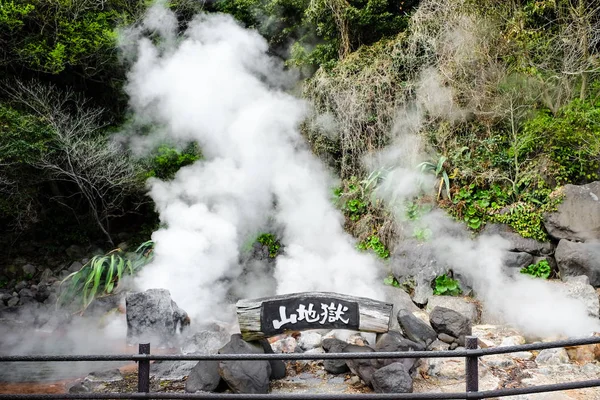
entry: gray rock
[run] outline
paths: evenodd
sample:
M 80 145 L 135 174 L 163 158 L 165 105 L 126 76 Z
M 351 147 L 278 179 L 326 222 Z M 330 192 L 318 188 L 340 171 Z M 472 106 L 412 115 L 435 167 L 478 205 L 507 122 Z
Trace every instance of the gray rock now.
M 20 298 L 27 297 L 32 298 L 34 297 L 34 293 L 30 289 L 24 288 L 19 291 L 19 296 Z
M 38 285 L 38 289 L 35 294 L 35 299 L 39 302 L 43 303 L 50 295 L 51 293 L 50 289 L 47 285 L 43 284 Z
M 195 366 L 197 361 L 168 361 L 158 360 L 151 364 L 150 365 L 150 376 L 159 380 L 180 380 L 189 375 Z
M 567 351 L 563 348 L 555 348 L 551 349 L 545 349 L 541 351 L 538 355 L 535 360 L 538 365 L 554 365 L 567 364 L 569 363 L 569 359 Z
M 203 360 L 198 362 L 190 372 L 185 385 L 185 391 L 191 393 L 198 392 L 196 391 L 212 392 L 216 390 L 221 381 L 221 377 L 219 374 L 219 361 Z
M 394 331 L 390 331 L 381 335 L 378 339 L 375 348 L 376 352 L 397 352 L 418 351 L 422 351 L 427 348 L 423 345 L 405 338 L 398 332 Z M 377 369 L 392 363 L 399 363 L 403 365 L 406 371 L 412 374 L 419 360 L 418 358 L 403 358 L 401 359 L 385 359 L 375 360 Z
M 123 380 L 123 377 L 121 373 L 118 369 L 109 369 L 111 370 L 97 371 L 91 372 L 85 379 L 86 381 L 93 382 L 114 382 Z
M 578 241 L 587 241 L 600 240 L 600 181 L 596 181 L 585 185 L 580 186 L 567 184 L 563 187 L 564 197 L 563 201 L 559 205 L 556 212 L 548 213 L 544 216 L 544 225 L 550 236 L 556 239 L 564 239 Z
M 503 267 L 510 269 L 520 269 L 528 266 L 533 263 L 534 258 L 531 254 L 523 252 L 513 252 L 507 251 L 509 252 L 503 252 Z
M 548 242 L 542 242 L 529 238 L 524 238 L 512 229 L 509 225 L 503 224 L 487 224 L 479 235 L 485 236 L 498 235 L 510 242 L 510 247 L 507 249 L 512 252 L 523 252 L 538 256 L 551 255 L 554 250 L 554 246 Z
M 70 266 L 67 271 L 68 272 L 70 273 L 79 271 L 83 266 L 83 264 L 82 263 L 78 261 L 74 261 Z
M 269 362 L 264 360 L 252 361 L 241 361 L 234 360 L 219 362 L 219 374 L 234 393 L 267 394 L 269 387 L 269 381 L 271 373 L 271 367 Z M 233 334 L 229 343 L 219 350 L 219 354 L 260 354 L 264 352 L 263 348 L 243 341 L 241 334 Z
M 407 310 L 410 312 L 419 311 L 419 309 L 413 301 L 408 293 L 402 289 L 387 285 L 383 287 L 384 295 L 384 301 L 388 302 L 393 304 L 392 315 L 398 315 L 399 310 Z M 397 320 L 392 319 L 392 322 L 390 328 L 397 329 L 399 325 Z
M 23 264 L 22 270 L 25 275 L 28 275 L 32 277 L 37 272 L 37 268 L 34 265 L 30 264 L 25 264 L 24 266 Z
M 441 333 L 438 335 L 438 339 L 443 342 L 449 344 L 451 344 L 457 341 L 457 338 L 449 335 L 445 333 Z
M 77 245 L 70 245 L 65 251 L 65 252 L 70 259 L 73 259 L 78 258 L 84 256 L 85 252 L 83 248 Z
M 71 394 L 86 393 L 90 392 L 90 389 L 81 383 L 77 383 L 75 384 L 69 388 L 69 393 Z
M 46 268 L 42 273 L 42 274 L 40 278 L 40 283 L 48 284 L 53 282 L 52 281 L 56 278 L 54 278 L 52 270 L 48 268 Z
M 223 347 L 230 339 L 229 335 L 224 331 L 203 330 L 195 333 L 191 336 L 185 339 L 181 349 L 183 354 L 217 354 L 219 349 Z
M 468 319 L 473 323 L 477 323 L 480 319 L 476 304 L 470 298 L 455 296 L 430 296 L 426 309 L 429 313 L 437 306 L 443 307 L 457 312 Z
M 402 330 L 407 338 L 424 346 L 427 346 L 431 343 L 436 340 L 437 336 L 436 332 L 428 325 L 406 310 L 400 310 L 397 315 L 397 319 Z
M 14 307 L 18 305 L 19 303 L 19 298 L 20 297 L 14 296 L 7 301 L 6 305 L 9 307 Z
M 563 280 L 571 276 L 576 276 L 585 275 L 589 278 L 590 284 L 596 287 L 600 286 L 600 242 L 596 243 L 578 243 L 563 239 L 559 243 L 556 249 L 555 256 L 557 262 L 560 275 Z
M 316 348 L 320 346 L 322 339 L 322 335 L 317 332 L 313 331 L 303 331 L 298 340 L 298 346 L 304 350 L 308 350 Z
M 20 281 L 15 287 L 14 289 L 17 293 L 28 286 L 27 282 L 25 281 Z
M 380 367 L 376 360 L 370 359 L 349 359 L 345 361 L 351 372 L 357 375 L 368 385 L 372 385 L 372 376 L 375 371 Z M 354 353 L 371 352 L 375 352 L 375 350 L 368 346 L 363 346 L 353 345 L 349 344 L 344 348 L 343 353 Z
M 427 348 L 427 350 L 434 351 L 444 351 L 449 350 L 449 344 L 444 342 L 440 340 L 436 340 L 430 344 Z
M 600 317 L 600 300 L 598 294 L 592 285 L 590 285 L 588 277 L 584 275 L 585 276 L 567 277 L 565 282 L 568 296 L 578 300 L 585 304 L 588 313 L 591 317 L 598 318 Z
M 346 373 L 349 369 L 347 365 L 345 360 L 341 359 L 329 359 L 323 361 L 324 369 L 328 372 L 332 374 L 339 374 Z M 322 346 L 325 351 L 329 353 L 342 353 L 344 349 L 348 344 L 341 340 L 334 338 L 330 338 L 322 340 Z
M 0 303 L 3 304 L 7 304 L 8 300 L 10 300 L 13 296 L 9 293 L 5 292 L 0 294 Z
M 283 379 L 286 375 L 286 366 L 283 360 L 268 360 L 271 367 L 271 371 L 270 378 L 272 380 Z M 258 341 L 262 347 L 265 354 L 275 354 L 268 340 L 264 338 Z
M 412 393 L 413 389 L 413 382 L 410 375 L 401 363 L 393 363 L 389 365 L 379 369 L 372 375 L 372 383 L 374 391 L 378 393 Z
M 138 342 L 147 342 L 171 346 L 176 339 L 175 335 L 189 324 L 189 319 L 186 312 L 179 308 L 175 302 L 171 299 L 170 292 L 164 289 L 150 289 L 144 292 L 132 293 L 127 293 L 126 300 L 127 338 L 129 343 Z
M 430 324 L 437 333 L 445 333 L 451 336 L 458 338 L 458 342 L 461 346 L 465 344 L 464 337 L 472 334 L 472 328 L 470 320 L 461 314 L 453 310 L 438 306 L 432 310 L 430 317 Z

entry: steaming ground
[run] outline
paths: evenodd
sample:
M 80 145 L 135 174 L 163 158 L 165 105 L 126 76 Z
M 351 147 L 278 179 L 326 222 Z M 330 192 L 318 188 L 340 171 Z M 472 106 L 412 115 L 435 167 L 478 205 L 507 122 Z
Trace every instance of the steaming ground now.
M 273 274 L 276 285 L 268 285 L 269 280 L 256 279 L 248 284 L 253 296 L 317 290 L 380 298 L 379 266 L 373 256 L 359 253 L 352 238 L 343 231 L 343 218 L 330 201 L 332 181 L 328 173 L 307 147 L 298 129 L 307 111 L 307 105 L 283 90 L 294 82 L 276 61 L 266 55 L 267 42 L 255 32 L 243 29 L 231 17 L 224 15 L 198 15 L 180 41 L 171 40 L 176 34 L 166 28 L 177 26 L 175 16 L 160 5 L 155 5 L 138 31 L 129 30 L 127 48 L 135 49 L 135 62 L 131 70 L 127 87 L 131 107 L 138 119 L 162 127 L 156 135 L 177 142 L 198 142 L 202 149 L 205 159 L 179 171 L 171 182 L 154 180 L 150 184 L 150 195 L 155 202 L 164 226 L 152 235 L 156 243 L 154 262 L 144 269 L 137 283 L 141 289 L 160 287 L 168 289 L 176 302 L 199 321 L 219 319 L 229 302 L 228 295 L 241 274 L 240 250 L 247 241 L 271 225 L 278 230 L 286 247 L 285 255 L 279 257 Z M 152 29 L 160 26 L 161 39 L 157 45 L 139 34 L 142 28 Z M 144 141 L 153 141 L 154 137 L 134 139 L 134 146 L 144 147 Z

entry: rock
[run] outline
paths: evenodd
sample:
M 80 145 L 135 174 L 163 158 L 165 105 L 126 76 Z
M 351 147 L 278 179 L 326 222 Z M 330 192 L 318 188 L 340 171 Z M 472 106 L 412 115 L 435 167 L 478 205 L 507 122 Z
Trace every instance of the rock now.
M 567 184 L 563 187 L 564 199 L 558 206 L 556 212 L 548 213 L 544 215 L 544 225 L 550 236 L 556 239 L 563 239 L 581 241 L 600 240 L 600 181 L 596 181 L 588 184 L 579 186 Z
M 430 344 L 427 348 L 427 350 L 434 351 L 444 351 L 449 350 L 449 344 L 437 339 L 435 341 Z
M 150 365 L 150 376 L 159 380 L 180 380 L 189 375 L 197 363 L 196 361 L 166 361 L 158 360 L 151 364 Z
M 28 285 L 26 281 L 21 281 L 15 286 L 14 290 L 17 292 L 18 292 L 27 287 Z
M 477 323 L 479 320 L 479 315 L 476 304 L 468 298 L 464 297 L 450 296 L 431 296 L 429 299 L 426 309 L 430 313 L 434 308 L 438 306 L 455 311 L 467 318 L 473 323 Z
M 269 380 L 271 373 L 271 367 L 269 362 L 265 360 L 245 361 L 232 360 L 219 362 L 219 374 L 234 393 L 251 394 L 267 394 L 269 387 Z M 243 340 L 240 334 L 233 334 L 229 343 L 219 350 L 219 354 L 259 354 L 264 352 L 263 348 L 251 344 Z
M 51 283 L 52 283 L 53 280 L 55 280 L 52 270 L 48 268 L 46 268 L 42 273 L 40 279 L 40 283 L 46 284 Z
M 189 393 L 194 393 L 198 391 L 211 392 L 215 391 L 219 385 L 221 378 L 219 374 L 219 361 L 203 360 L 198 362 L 190 372 L 185 385 L 185 391 Z
M 590 284 L 595 287 L 600 286 L 600 242 L 596 243 L 577 243 L 562 239 L 559 243 L 556 249 L 555 256 L 557 262 L 560 275 L 563 280 L 570 276 L 575 276 L 586 275 L 589 279 Z
M 444 333 L 440 333 L 438 336 L 438 339 L 443 342 L 449 344 L 449 345 L 457 341 L 457 338 L 456 338 Z
M 535 362 L 540 366 L 554 365 L 567 364 L 569 363 L 569 357 L 567 351 L 563 348 L 555 348 L 551 349 L 545 349 L 541 351 L 536 357 Z
M 299 347 L 304 350 L 308 350 L 316 348 L 321 345 L 322 338 L 321 334 L 314 331 L 305 331 L 301 333 L 300 337 L 297 342 Z
M 91 372 L 85 379 L 85 381 L 94 382 L 114 382 L 123 380 L 123 377 L 119 369 L 109 369 L 111 370 L 97 371 Z
M 511 336 L 503 338 L 503 339 L 499 346 L 497 347 L 502 347 L 517 346 L 522 345 L 526 343 L 525 337 L 518 335 L 515 336 Z
M 283 379 L 286 375 L 286 366 L 283 360 L 268 360 L 271 368 L 270 380 Z M 267 339 L 264 338 L 258 341 L 262 347 L 265 354 L 273 354 L 274 352 L 272 348 Z
M 408 239 L 400 242 L 392 255 L 390 264 L 393 274 L 400 283 L 408 281 L 414 281 L 414 293 L 412 297 L 413 301 L 419 305 L 424 305 L 432 294 L 431 283 L 435 278 L 448 270 L 448 267 L 443 263 L 438 262 L 436 255 L 436 244 L 433 242 L 421 242 L 414 239 Z
M 69 393 L 72 394 L 86 393 L 90 392 L 90 389 L 82 384 L 83 383 L 77 383 L 75 384 L 69 388 Z
M 216 331 L 205 330 L 194 333 L 191 337 L 186 338 L 181 348 L 182 354 L 217 354 L 219 349 L 223 347 L 229 340 L 229 335 L 223 331 Z
M 516 365 L 511 354 L 495 354 L 497 355 L 492 355 L 481 358 L 485 364 L 490 367 L 500 368 L 503 369 L 510 368 Z
M 503 224 L 487 224 L 479 235 L 485 236 L 498 235 L 510 242 L 510 246 L 507 250 L 511 252 L 522 252 L 540 256 L 550 255 L 553 253 L 554 249 L 553 245 L 548 242 L 542 242 L 529 238 L 524 238 L 512 229 L 509 225 Z
M 428 375 L 441 378 L 459 380 L 464 379 L 465 373 L 465 367 L 464 358 L 460 357 L 455 358 L 431 358 L 427 360 L 428 368 Z
M 420 310 L 415 304 L 408 293 L 402 289 L 387 285 L 383 287 L 384 295 L 384 301 L 388 302 L 393 304 L 392 315 L 398 315 L 399 310 L 406 310 L 412 313 Z M 395 329 L 399 327 L 397 320 L 392 319 L 392 324 L 391 322 L 390 328 Z
M 332 374 L 341 374 L 347 372 L 349 369 L 346 363 L 346 360 L 340 359 L 329 359 L 323 361 L 324 369 L 328 372 Z M 329 353 L 342 353 L 345 348 L 348 344 L 341 340 L 334 338 L 327 339 L 323 339 L 322 346 L 325 351 Z
M 5 304 L 13 297 L 10 293 L 6 292 L 2 292 L 4 293 L 0 293 L 0 304 Z
M 297 342 L 295 338 L 291 337 L 285 337 L 272 343 L 271 344 L 272 350 L 276 353 L 295 353 L 297 346 Z
M 83 264 L 82 263 L 78 261 L 74 261 L 70 266 L 67 271 L 67 272 L 71 273 L 79 271 L 83 266 Z
M 18 305 L 19 303 L 19 297 L 17 296 L 13 296 L 7 301 L 6 305 L 9 307 L 14 307 Z
M 438 306 L 431 311 L 430 318 L 431 325 L 437 333 L 445 333 L 451 336 L 458 338 L 458 343 L 463 346 L 465 342 L 465 336 L 471 335 L 472 329 L 470 320 L 461 314 L 453 310 Z
M 47 285 L 43 284 L 38 285 L 38 289 L 35 294 L 35 298 L 38 302 L 42 303 L 49 297 L 51 293 L 50 289 Z
M 22 270 L 23 272 L 26 276 L 33 277 L 37 271 L 37 269 L 34 265 L 30 264 L 25 264 L 24 266 L 23 264 Z
M 373 359 L 347 359 L 346 363 L 351 372 L 357 375 L 368 385 L 372 385 L 372 376 L 374 372 L 378 369 L 377 361 Z M 354 353 L 371 352 L 375 352 L 375 350 L 368 346 L 362 346 L 352 345 L 348 344 L 342 351 L 344 353 Z
M 127 293 L 126 300 L 127 337 L 128 343 L 139 342 L 145 342 L 156 343 L 158 346 L 165 345 L 171 346 L 176 339 L 175 335 L 189 324 L 189 319 L 186 312 L 179 308 L 175 302 L 171 299 L 170 292 L 164 289 L 150 289 L 144 292 L 132 293 Z
M 420 344 L 404 338 L 399 332 L 394 331 L 390 331 L 380 336 L 376 344 L 375 350 L 378 352 L 395 352 L 418 351 L 423 351 L 426 347 Z M 405 370 L 411 373 L 413 372 L 416 364 L 419 360 L 418 358 L 403 358 L 401 359 L 387 359 L 375 360 L 378 368 L 394 363 L 399 363 L 404 365 Z
M 534 260 L 534 256 L 528 253 L 522 252 L 503 252 L 503 266 L 509 270 L 508 272 L 511 273 L 513 269 L 515 270 L 519 270 L 532 264 Z
M 381 368 L 372 375 L 372 382 L 373 388 L 376 393 L 411 393 L 413 390 L 413 382 L 410 375 L 401 363 L 393 363 Z
M 431 343 L 436 340 L 437 336 L 436 332 L 427 324 L 426 324 L 407 310 L 402 309 L 397 312 L 397 319 L 403 332 L 407 338 L 424 346 L 427 346 Z
M 565 283 L 567 291 L 567 295 L 572 298 L 579 300 L 585 305 L 589 315 L 595 318 L 600 318 L 600 300 L 598 294 L 592 285 L 590 285 L 588 276 L 582 275 L 582 276 L 572 277 L 567 277 Z

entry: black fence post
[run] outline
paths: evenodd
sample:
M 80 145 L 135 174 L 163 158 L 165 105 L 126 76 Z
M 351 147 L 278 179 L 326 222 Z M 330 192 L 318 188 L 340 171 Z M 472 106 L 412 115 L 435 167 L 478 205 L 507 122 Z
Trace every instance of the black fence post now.
M 467 356 L 465 359 L 466 381 L 466 392 L 478 392 L 478 356 Z M 478 342 L 477 337 L 471 336 L 467 336 L 465 339 L 465 346 L 467 350 L 476 350 L 478 346 Z
M 138 363 L 138 392 L 149 393 L 150 385 L 150 364 L 149 360 L 140 360 Z M 139 354 L 150 354 L 150 343 L 143 344 L 139 343 Z

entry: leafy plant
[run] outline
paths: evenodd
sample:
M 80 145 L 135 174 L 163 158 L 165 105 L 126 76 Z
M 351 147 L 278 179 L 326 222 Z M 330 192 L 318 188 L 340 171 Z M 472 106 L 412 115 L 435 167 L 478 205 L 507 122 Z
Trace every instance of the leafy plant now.
M 258 242 L 269 249 L 269 257 L 275 258 L 278 254 L 281 247 L 280 243 L 274 235 L 269 233 L 264 233 L 259 235 L 257 239 Z
M 64 305 L 72 302 L 81 295 L 82 298 L 82 305 L 81 312 L 84 312 L 94 299 L 103 294 L 107 295 L 111 294 L 124 275 L 133 275 L 138 272 L 141 268 L 152 260 L 153 256 L 153 252 L 154 242 L 148 241 L 139 246 L 133 254 L 126 254 L 120 249 L 116 249 L 104 255 L 95 256 L 91 259 L 79 270 L 67 276 L 60 284 L 61 291 L 56 304 Z M 67 283 L 66 289 L 62 290 L 62 285 Z
M 544 279 L 548 279 L 550 276 L 552 271 L 550 266 L 547 260 L 540 260 L 538 263 L 530 265 L 521 269 L 520 273 Z
M 397 279 L 394 276 L 390 274 L 384 280 L 384 284 L 387 285 L 392 286 L 397 288 L 401 288 L 401 286 Z
M 441 156 L 435 164 L 431 162 L 424 162 L 420 163 L 417 167 L 423 172 L 430 172 L 434 174 L 439 180 L 440 178 L 437 198 L 439 200 L 441 193 L 443 187 L 445 187 L 448 198 L 451 199 L 450 188 L 450 184 L 448 174 L 444 168 L 444 164 L 447 159 L 445 156 Z
M 432 234 L 432 232 L 430 228 L 415 227 L 413 231 L 413 237 L 420 241 L 427 241 L 431 238 Z
M 434 280 L 433 285 L 433 289 L 434 295 L 443 295 L 456 296 L 462 294 L 462 290 L 460 289 L 458 281 L 445 274 L 439 276 Z
M 389 250 L 385 246 L 376 235 L 371 235 L 364 241 L 359 244 L 358 247 L 361 250 L 365 250 L 370 249 L 374 251 L 379 257 L 384 259 L 389 258 L 390 254 Z

